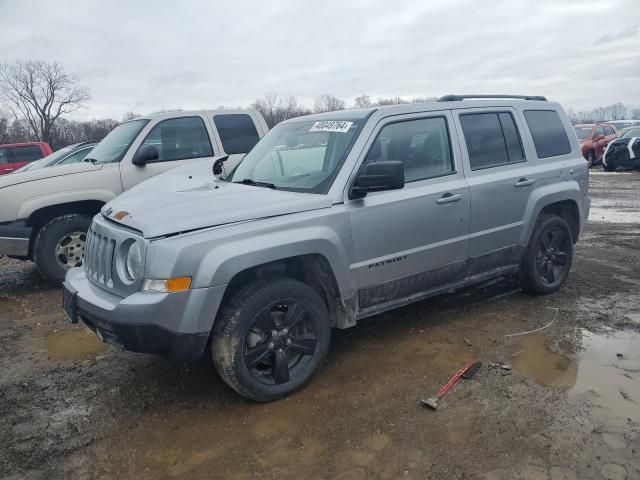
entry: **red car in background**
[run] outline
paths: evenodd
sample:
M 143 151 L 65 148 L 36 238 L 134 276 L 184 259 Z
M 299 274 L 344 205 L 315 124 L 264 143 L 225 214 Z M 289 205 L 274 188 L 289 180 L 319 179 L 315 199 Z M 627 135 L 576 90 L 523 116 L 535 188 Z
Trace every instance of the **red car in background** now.
M 49 155 L 52 153 L 52 149 L 47 143 L 41 142 L 28 142 L 26 143 L 6 144 L 0 145 L 0 175 L 8 174 L 29 163 Z
M 617 134 L 616 130 L 613 126 L 605 124 L 580 124 L 574 126 L 575 131 L 578 138 L 583 156 L 587 160 L 589 167 L 602 160 L 603 155 L 606 148 L 609 143 L 617 138 Z

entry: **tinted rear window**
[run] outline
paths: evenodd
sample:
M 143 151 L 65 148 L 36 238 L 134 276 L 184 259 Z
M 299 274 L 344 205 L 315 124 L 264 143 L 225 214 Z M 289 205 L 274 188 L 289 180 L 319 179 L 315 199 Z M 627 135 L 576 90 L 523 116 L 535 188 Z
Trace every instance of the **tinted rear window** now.
M 557 112 L 552 110 L 528 110 L 523 112 L 534 142 L 538 158 L 545 158 L 567 154 L 571 153 L 571 146 L 563 124 Z
M 239 154 L 249 152 L 259 140 L 259 136 L 252 119 L 249 115 L 243 114 L 227 114 L 223 115 L 218 115 L 214 116 L 213 120 L 221 139 L 224 150 L 227 154 Z
M 519 135 L 513 119 L 510 113 L 502 112 L 500 113 L 478 113 L 461 115 L 460 119 L 467 147 L 471 169 L 476 170 L 525 161 Z

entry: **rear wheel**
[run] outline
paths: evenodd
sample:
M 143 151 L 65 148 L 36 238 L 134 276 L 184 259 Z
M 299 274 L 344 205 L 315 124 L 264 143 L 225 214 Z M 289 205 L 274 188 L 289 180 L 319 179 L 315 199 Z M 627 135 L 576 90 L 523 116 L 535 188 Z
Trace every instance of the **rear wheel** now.
M 51 282 L 58 284 L 63 282 L 67 271 L 72 268 L 82 266 L 84 259 L 84 250 L 86 239 L 86 234 L 92 220 L 89 216 L 78 214 L 70 214 L 54 218 L 44 225 L 38 232 L 35 239 L 33 251 L 34 260 L 41 274 Z
M 566 221 L 558 216 L 545 214 L 539 218 L 528 246 L 522 260 L 520 272 L 520 284 L 524 291 L 537 294 L 548 294 L 557 291 L 567 278 L 572 263 L 573 249 L 573 238 L 569 227 Z
M 586 159 L 588 164 L 589 169 L 590 168 L 594 165 L 596 160 L 595 153 L 593 150 L 589 150 L 587 153 Z
M 222 309 L 215 323 L 212 344 L 212 355 L 216 369 L 225 382 L 244 397 L 260 402 L 269 401 L 288 395 L 305 385 L 325 359 L 328 351 L 331 331 L 329 315 L 326 306 L 317 292 L 305 284 L 291 279 L 274 279 L 254 282 L 241 289 Z

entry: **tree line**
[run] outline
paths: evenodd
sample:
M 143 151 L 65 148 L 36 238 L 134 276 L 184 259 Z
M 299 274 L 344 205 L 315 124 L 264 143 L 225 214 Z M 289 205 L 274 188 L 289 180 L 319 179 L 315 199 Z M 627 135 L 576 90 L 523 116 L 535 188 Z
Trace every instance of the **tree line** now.
M 85 106 L 90 100 L 89 90 L 78 82 L 76 77 L 66 72 L 59 63 L 33 60 L 0 63 L 0 144 L 33 141 L 45 141 L 55 150 L 70 144 L 88 141 L 98 141 L 119 124 L 139 115 L 132 112 L 126 113 L 120 121 L 113 119 L 95 119 L 84 121 L 68 120 L 67 115 Z M 316 97 L 311 107 L 304 105 L 295 96 L 268 93 L 253 102 L 249 107 L 258 110 L 264 118 L 269 128 L 286 119 L 312 114 L 340 110 L 347 108 L 360 108 L 434 101 L 437 97 L 415 97 L 409 98 L 395 97 L 374 99 L 365 94 L 359 96 L 349 105 L 343 100 L 331 94 L 323 94 Z M 629 109 L 620 102 L 588 111 L 575 112 L 571 107 L 567 112 L 572 123 L 588 123 L 631 118 L 640 120 L 640 109 Z

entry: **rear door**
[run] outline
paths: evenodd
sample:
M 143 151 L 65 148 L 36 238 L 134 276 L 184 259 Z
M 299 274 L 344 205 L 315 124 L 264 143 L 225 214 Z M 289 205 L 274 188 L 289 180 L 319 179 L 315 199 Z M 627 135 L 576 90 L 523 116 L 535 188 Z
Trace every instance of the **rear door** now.
M 204 118 L 198 114 L 181 117 L 167 118 L 145 127 L 141 134 L 143 141 L 136 140 L 119 166 L 123 188 L 127 190 L 142 181 L 169 170 L 195 161 L 214 157 L 216 151 Z M 134 165 L 131 160 L 140 149 L 147 145 L 154 146 L 158 151 L 159 159 L 141 166 Z
M 600 126 L 595 128 L 594 137 L 594 145 L 596 153 L 596 158 L 599 159 L 602 157 L 606 144 L 606 140 L 604 127 Z
M 516 262 L 518 255 L 517 246 L 523 230 L 523 220 L 529 197 L 539 176 L 530 168 L 521 133 L 523 124 L 518 112 L 511 108 L 475 108 L 457 111 L 456 118 L 458 131 L 463 133 L 461 143 L 464 154 L 465 172 L 470 188 L 471 203 L 469 276 L 497 269 Z
M 469 190 L 463 174 L 457 142 L 452 134 L 452 113 L 446 111 L 392 116 L 382 120 L 376 128 L 363 154 L 362 163 L 391 160 L 403 161 L 405 169 L 405 184 L 404 189 L 370 193 L 365 198 L 346 201 L 352 228 L 353 252 L 353 263 L 350 267 L 357 284 L 360 308 L 371 311 L 384 305 L 413 298 L 424 292 L 442 287 L 464 277 L 468 255 L 469 203 Z

